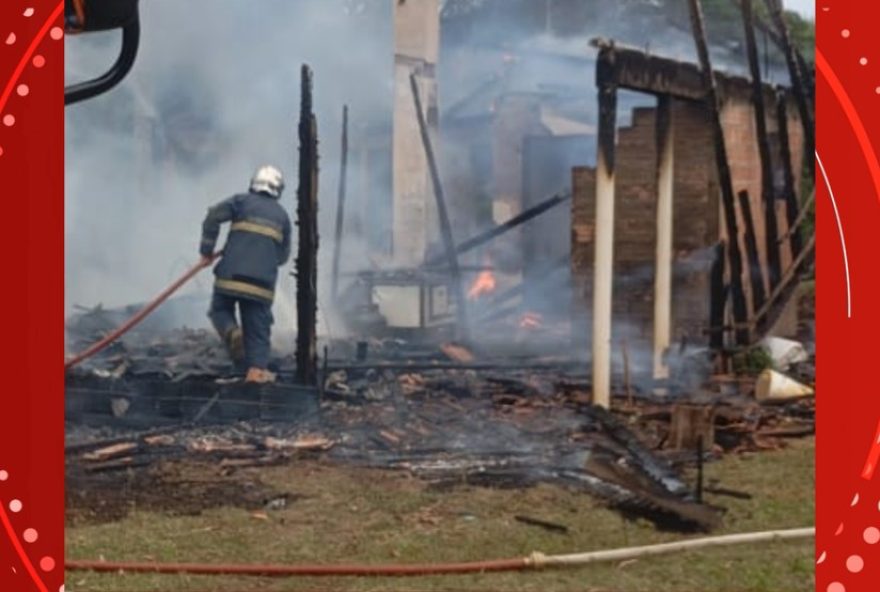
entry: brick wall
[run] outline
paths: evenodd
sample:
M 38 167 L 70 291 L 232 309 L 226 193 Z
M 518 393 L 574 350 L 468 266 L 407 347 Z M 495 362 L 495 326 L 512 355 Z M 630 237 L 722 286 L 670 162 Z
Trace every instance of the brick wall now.
M 686 336 L 690 342 L 703 342 L 709 314 L 709 271 L 711 264 L 711 247 L 725 235 L 711 128 L 707 111 L 700 103 L 675 101 L 673 105 L 674 155 L 673 248 L 674 252 L 673 289 L 673 338 Z M 618 130 L 615 211 L 615 278 L 613 307 L 615 340 L 623 337 L 650 342 L 653 325 L 653 287 L 656 232 L 656 169 L 655 110 L 651 108 L 634 109 L 632 125 Z M 573 319 L 575 343 L 585 343 L 589 338 L 589 318 L 592 309 L 593 225 L 595 217 L 595 171 L 585 167 L 573 169 L 572 235 Z M 766 266 L 765 230 L 761 192 L 761 171 L 755 133 L 755 119 L 748 96 L 728 96 L 723 104 L 722 119 L 735 193 L 744 189 L 749 192 L 755 224 L 760 260 Z M 789 134 L 796 174 L 800 171 L 803 133 L 796 115 L 790 109 Z M 778 162 L 778 127 L 772 101 L 768 98 L 768 130 L 777 137 L 773 144 Z M 784 202 L 777 201 L 779 236 L 787 230 Z M 750 291 L 747 265 L 742 278 L 749 295 Z M 783 270 L 791 255 L 783 252 Z M 740 236 L 744 227 L 738 213 Z

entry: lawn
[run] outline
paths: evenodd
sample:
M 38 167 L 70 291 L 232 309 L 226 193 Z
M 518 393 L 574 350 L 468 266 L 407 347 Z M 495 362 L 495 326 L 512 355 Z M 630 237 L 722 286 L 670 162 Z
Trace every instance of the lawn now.
M 166 511 L 132 505 L 121 519 L 102 522 L 69 515 L 66 548 L 68 559 L 256 563 L 414 563 L 521 557 L 538 550 L 546 554 L 576 552 L 670 541 L 692 535 L 658 531 L 650 522 L 626 519 L 581 493 L 544 485 L 524 490 L 500 490 L 461 485 L 449 490 L 435 490 L 404 473 L 359 469 L 307 461 L 280 467 L 240 470 L 233 476 L 222 476 L 218 467 L 185 463 L 173 468 L 206 479 L 251 479 L 290 496 L 284 509 L 214 507 L 193 515 L 176 515 L 172 501 Z M 689 552 L 622 563 L 537 572 L 395 579 L 364 578 L 280 579 L 67 573 L 67 589 L 76 592 L 184 590 L 467 590 L 764 591 L 813 591 L 814 541 L 810 540 Z M 814 439 L 802 439 L 779 451 L 728 456 L 706 467 L 707 482 L 752 494 L 750 500 L 707 494 L 706 501 L 727 508 L 723 526 L 715 534 L 810 526 L 814 525 Z M 516 521 L 518 514 L 566 525 L 568 533 L 555 532 Z

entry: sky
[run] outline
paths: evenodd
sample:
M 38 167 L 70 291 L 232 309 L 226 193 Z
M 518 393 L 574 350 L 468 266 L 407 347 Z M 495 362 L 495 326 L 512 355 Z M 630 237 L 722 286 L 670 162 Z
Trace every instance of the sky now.
M 794 10 L 810 20 L 815 20 L 815 0 L 783 0 L 784 4 L 787 9 Z

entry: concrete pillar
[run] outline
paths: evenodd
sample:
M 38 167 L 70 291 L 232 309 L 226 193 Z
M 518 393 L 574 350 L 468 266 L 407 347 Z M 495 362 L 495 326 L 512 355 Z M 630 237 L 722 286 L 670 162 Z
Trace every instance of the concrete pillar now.
M 597 83 L 599 90 L 599 114 L 596 182 L 595 255 L 593 297 L 592 366 L 593 404 L 606 408 L 610 408 L 611 390 L 611 332 L 612 308 L 615 181 L 615 161 L 617 89 L 612 81 L 613 55 L 600 56 L 597 68 Z
M 427 123 L 432 140 L 436 140 L 438 124 L 437 87 L 435 73 L 439 52 L 439 0 L 391 0 L 393 4 L 395 36 L 394 77 L 393 158 L 392 253 L 395 264 L 401 266 L 413 266 L 422 264 L 428 245 L 438 238 L 439 234 L 428 165 L 421 139 L 418 120 L 415 112 L 409 75 L 415 71 Z
M 658 99 L 657 118 L 657 182 L 658 188 L 656 218 L 656 250 L 654 300 L 654 322 L 653 377 L 657 379 L 667 379 L 670 371 L 662 358 L 671 341 L 671 313 L 673 250 L 673 202 L 674 180 L 674 133 L 672 113 L 672 98 L 664 95 Z

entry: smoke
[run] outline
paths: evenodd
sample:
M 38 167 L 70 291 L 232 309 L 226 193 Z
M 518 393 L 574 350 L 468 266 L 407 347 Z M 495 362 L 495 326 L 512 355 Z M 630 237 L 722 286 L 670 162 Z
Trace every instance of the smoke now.
M 259 2 L 151 0 L 141 4 L 142 40 L 136 65 L 122 84 L 103 96 L 66 109 L 66 313 L 76 304 L 115 306 L 145 301 L 196 261 L 201 221 L 209 205 L 245 189 L 255 167 L 272 162 L 285 172 L 288 188 L 281 202 L 294 219 L 298 149 L 297 133 L 301 63 L 314 68 L 314 102 L 319 131 L 320 174 L 319 329 L 322 334 L 341 335 L 343 323 L 332 316 L 328 297 L 339 164 L 339 139 L 342 105 L 350 104 L 352 146 L 391 130 L 393 53 L 392 0 L 263 0 Z M 558 153 L 567 165 L 595 165 L 594 141 L 582 130 L 595 125 L 594 51 L 587 42 L 599 36 L 642 47 L 658 55 L 692 60 L 694 53 L 690 32 L 672 27 L 656 3 L 644 2 L 642 12 L 617 13 L 618 2 L 583 3 L 591 16 L 575 29 L 558 17 L 544 24 L 497 7 L 545 5 L 545 2 L 474 2 L 475 10 L 456 15 L 446 2 L 439 70 L 441 141 L 437 154 L 457 156 L 441 163 L 448 192 L 458 242 L 494 223 L 491 202 L 504 192 L 487 127 L 471 127 L 471 121 L 489 118 L 500 97 L 514 95 L 532 96 L 542 104 L 541 124 L 548 135 L 579 134 L 586 140 Z M 390 201 L 390 156 L 364 170 L 353 152 L 349 160 L 349 184 L 343 272 L 367 268 L 377 240 L 388 239 L 387 223 L 376 222 Z M 118 33 L 100 33 L 66 39 L 66 78 L 68 83 L 100 75 L 116 57 Z M 285 343 L 296 322 L 292 262 L 281 269 L 275 307 L 276 343 Z M 620 93 L 619 125 L 629 125 L 632 108 L 655 104 L 647 95 Z M 536 202 L 570 186 L 570 175 L 554 175 L 554 181 L 529 188 Z M 744 74 L 746 65 L 727 48 L 715 48 L 716 67 Z M 207 303 L 212 280 L 206 271 L 181 292 Z M 208 324 L 204 313 L 195 313 L 185 324 L 195 328 Z M 495 241 L 498 263 L 506 257 L 507 242 Z M 554 129 L 548 113 L 574 130 Z M 463 140 L 449 131 L 457 125 L 465 131 Z M 559 260 L 558 254 L 547 252 L 545 261 Z M 562 309 L 555 300 L 545 308 Z M 484 263 L 475 252 L 473 264 Z
M 240 2 L 153 0 L 141 5 L 142 37 L 138 58 L 131 73 L 118 87 L 95 99 L 68 107 L 66 114 L 66 313 L 76 304 L 114 306 L 147 300 L 197 260 L 202 218 L 210 205 L 246 188 L 252 172 L 261 164 L 274 163 L 285 173 L 288 188 L 280 201 L 294 221 L 298 149 L 296 130 L 299 115 L 300 65 L 307 62 L 314 70 L 314 102 L 321 140 L 320 225 L 322 232 L 320 269 L 329 270 L 339 157 L 342 104 L 350 103 L 352 120 L 367 123 L 391 121 L 391 28 L 389 4 L 386 16 L 349 13 L 343 0 L 262 0 L 258 3 Z M 100 75 L 116 59 L 118 32 L 69 37 L 66 43 L 66 80 L 67 84 Z M 291 263 L 281 269 L 275 310 L 277 332 L 295 327 L 294 286 Z M 206 271 L 182 292 L 205 295 L 205 308 L 212 280 Z M 348 255 L 361 252 L 350 239 Z M 190 326 L 208 322 L 202 313 Z

